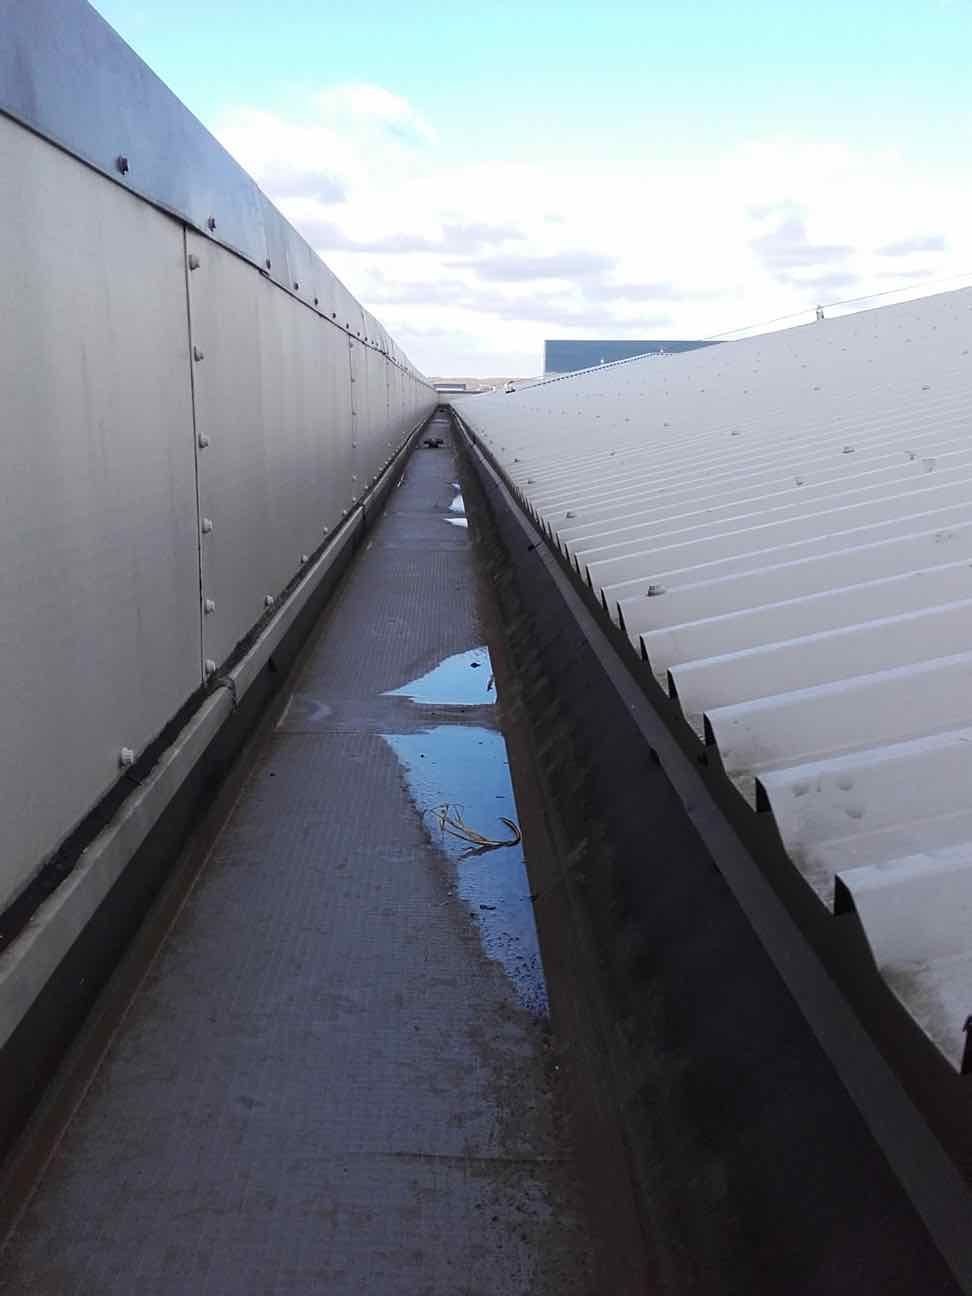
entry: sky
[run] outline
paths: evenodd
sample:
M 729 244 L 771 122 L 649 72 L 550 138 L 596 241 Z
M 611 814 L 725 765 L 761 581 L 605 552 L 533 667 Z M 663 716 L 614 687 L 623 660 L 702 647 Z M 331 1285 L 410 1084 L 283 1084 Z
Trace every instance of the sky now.
M 96 0 L 95 7 L 242 164 L 361 302 L 379 318 L 419 368 L 429 375 L 525 377 L 540 372 L 545 337 L 685 338 L 715 336 L 826 306 L 887 293 L 892 300 L 972 283 L 972 0 L 815 0 L 708 0 L 486 3 L 482 0 L 341 0 Z

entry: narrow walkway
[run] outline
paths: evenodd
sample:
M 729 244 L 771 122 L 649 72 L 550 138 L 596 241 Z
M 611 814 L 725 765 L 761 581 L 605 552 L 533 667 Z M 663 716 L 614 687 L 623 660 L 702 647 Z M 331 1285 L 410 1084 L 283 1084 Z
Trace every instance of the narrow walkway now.
M 329 608 L 276 731 L 262 743 L 251 775 L 210 859 L 127 1017 L 0 1267 L 2 1290 L 35 1294 L 326 1293 L 336 1296 L 570 1295 L 590 1292 L 586 1241 L 551 1091 L 545 1001 L 521 851 L 515 846 L 469 856 L 467 843 L 439 833 L 434 808 L 457 803 L 468 824 L 493 837 L 513 836 L 502 820 L 516 818 L 477 605 L 474 548 L 455 499 L 456 464 L 445 424 L 446 448 L 415 452 L 383 518 Z

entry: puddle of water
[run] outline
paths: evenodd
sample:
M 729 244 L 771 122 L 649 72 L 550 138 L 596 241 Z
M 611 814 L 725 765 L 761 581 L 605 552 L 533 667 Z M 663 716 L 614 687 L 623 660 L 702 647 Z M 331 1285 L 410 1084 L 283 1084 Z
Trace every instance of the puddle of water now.
M 459 518 L 453 517 L 444 518 L 445 521 L 454 526 L 465 529 L 468 529 L 468 520 L 464 517 Z
M 547 1015 L 548 1005 L 522 845 L 494 849 L 471 855 L 468 843 L 441 831 L 434 810 L 445 804 L 459 811 L 465 823 L 484 836 L 505 841 L 511 834 L 501 818 L 518 819 L 502 733 L 477 726 L 443 725 L 416 734 L 383 735 L 402 765 L 412 797 L 435 840 L 456 866 L 457 892 L 477 925 L 484 952 L 503 966 L 525 1008 L 539 1016 Z
M 494 704 L 496 698 L 491 661 L 486 647 L 482 646 L 447 658 L 430 672 L 394 690 L 388 691 L 384 696 L 403 696 L 422 704 L 465 706 Z

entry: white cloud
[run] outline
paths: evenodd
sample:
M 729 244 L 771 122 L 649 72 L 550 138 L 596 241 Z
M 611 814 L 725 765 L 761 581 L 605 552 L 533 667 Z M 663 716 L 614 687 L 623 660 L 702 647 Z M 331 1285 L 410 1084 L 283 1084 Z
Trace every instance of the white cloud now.
M 403 138 L 413 137 L 420 141 L 435 142 L 437 134 L 431 124 L 404 98 L 380 86 L 368 83 L 348 83 L 327 88 L 315 95 L 313 101 L 322 119 L 337 124 L 347 121 L 368 122 L 391 131 Z
M 878 256 L 897 257 L 906 256 L 916 253 L 941 252 L 945 251 L 945 241 L 944 236 L 940 235 L 914 236 L 889 243 L 877 249 Z
M 303 114 L 284 116 L 249 107 L 227 110 L 216 132 L 354 293 L 376 314 L 426 373 L 529 373 L 538 370 L 544 336 L 708 336 L 845 297 L 888 291 L 891 257 L 907 257 L 894 284 L 937 282 L 937 277 L 972 270 L 972 187 L 960 168 L 934 170 L 921 158 L 815 139 L 773 137 L 730 143 L 720 156 L 690 165 L 647 157 L 528 163 L 464 156 L 436 145 L 435 126 L 409 101 L 378 85 L 336 85 L 308 98 Z

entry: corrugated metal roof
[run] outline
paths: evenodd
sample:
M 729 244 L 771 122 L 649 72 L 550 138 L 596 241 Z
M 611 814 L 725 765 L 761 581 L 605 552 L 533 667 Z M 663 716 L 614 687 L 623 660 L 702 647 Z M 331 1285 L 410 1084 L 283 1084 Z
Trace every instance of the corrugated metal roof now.
M 481 396 L 457 403 L 462 417 L 493 455 L 530 511 L 601 599 L 750 805 L 772 812 L 788 856 L 823 904 L 855 907 L 885 980 L 954 1067 L 961 1065 L 972 991 L 972 290 L 964 290 L 667 358 L 631 361 L 516 393 Z

